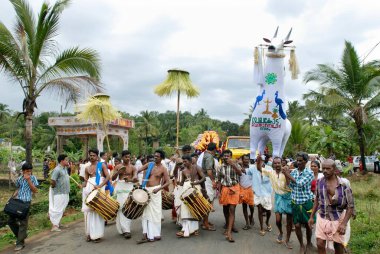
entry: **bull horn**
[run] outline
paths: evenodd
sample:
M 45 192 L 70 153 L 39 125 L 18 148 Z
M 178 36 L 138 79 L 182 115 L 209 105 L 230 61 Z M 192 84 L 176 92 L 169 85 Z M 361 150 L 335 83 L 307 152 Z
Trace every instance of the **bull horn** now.
M 279 26 L 278 26 L 273 37 L 273 39 L 277 37 L 277 33 L 278 33 Z
M 285 37 L 285 41 L 288 41 L 290 37 L 292 30 L 292 28 L 291 28 L 286 38 Z

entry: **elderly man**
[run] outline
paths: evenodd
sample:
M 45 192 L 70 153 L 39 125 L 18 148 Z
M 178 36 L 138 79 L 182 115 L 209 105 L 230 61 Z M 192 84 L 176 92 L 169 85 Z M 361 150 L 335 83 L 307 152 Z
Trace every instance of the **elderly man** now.
M 317 211 L 316 235 L 317 241 L 318 253 L 322 254 L 326 253 L 326 241 L 332 241 L 334 244 L 335 253 L 338 254 L 344 253 L 344 236 L 346 232 L 347 224 L 354 211 L 354 201 L 351 188 L 336 175 L 336 165 L 334 161 L 329 159 L 322 162 L 322 168 L 324 177 L 318 180 L 316 194 L 312 211 L 309 221 L 309 226 L 314 225 L 314 216 Z

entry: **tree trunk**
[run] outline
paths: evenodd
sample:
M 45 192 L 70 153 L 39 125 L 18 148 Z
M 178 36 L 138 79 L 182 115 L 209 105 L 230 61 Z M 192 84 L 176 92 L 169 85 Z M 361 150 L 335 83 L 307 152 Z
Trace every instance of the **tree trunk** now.
M 362 163 L 363 171 L 364 174 L 368 172 L 367 171 L 365 160 L 365 151 L 364 136 L 363 129 L 362 125 L 357 125 L 358 130 L 359 142 L 360 154 L 361 158 L 360 159 Z
M 32 124 L 33 116 L 33 108 L 32 110 L 28 109 L 26 109 L 25 122 L 25 131 L 26 155 L 26 162 L 33 164 L 32 163 L 32 130 L 33 122 Z

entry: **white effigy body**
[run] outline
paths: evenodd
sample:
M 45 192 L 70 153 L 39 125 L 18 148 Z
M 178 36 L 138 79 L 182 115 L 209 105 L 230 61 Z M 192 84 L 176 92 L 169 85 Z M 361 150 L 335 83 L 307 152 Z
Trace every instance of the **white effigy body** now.
M 273 150 L 273 156 L 282 156 L 291 132 L 291 124 L 286 115 L 287 102 L 285 98 L 284 87 L 285 66 L 284 61 L 285 55 L 283 51 L 284 44 L 291 43 L 288 39 L 290 35 L 290 32 L 286 39 L 281 42 L 277 47 L 269 45 L 267 53 L 265 55 L 266 59 L 265 66 L 262 66 L 261 57 L 255 65 L 254 76 L 254 82 L 260 86 L 260 90 L 253 103 L 253 110 L 250 125 L 250 148 L 251 158 L 256 158 L 257 152 L 263 154 L 268 141 L 271 141 Z M 276 37 L 277 30 L 274 37 Z M 271 42 L 267 39 L 264 40 Z

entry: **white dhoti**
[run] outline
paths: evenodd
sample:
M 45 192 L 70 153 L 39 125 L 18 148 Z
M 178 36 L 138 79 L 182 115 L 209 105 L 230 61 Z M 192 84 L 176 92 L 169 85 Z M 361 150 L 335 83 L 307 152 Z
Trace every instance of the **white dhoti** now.
M 52 224 L 59 227 L 60 221 L 67 206 L 69 201 L 69 194 L 55 194 L 54 196 L 54 192 L 52 188 L 50 186 L 49 191 L 49 217 Z
M 161 237 L 161 226 L 162 204 L 162 196 L 161 191 L 160 191 L 155 194 L 154 195 L 153 190 L 160 187 L 160 185 L 156 185 L 158 186 L 150 187 L 146 187 L 146 190 L 149 192 L 150 196 L 150 201 L 143 211 L 142 220 L 143 235 L 144 234 L 146 234 L 148 239 L 153 241 L 155 237 Z
M 178 186 L 175 186 L 173 191 L 174 199 L 174 206 L 176 211 L 177 217 L 177 224 L 180 225 L 181 225 L 182 222 L 181 217 L 181 213 L 180 213 L 182 201 L 181 202 L 180 197 L 182 193 L 182 186 L 176 185 Z
M 95 240 L 96 239 L 101 238 L 104 236 L 105 226 L 105 220 L 96 212 L 85 204 L 87 196 L 89 195 L 94 188 L 94 185 L 96 185 L 96 182 L 95 177 L 91 177 L 88 181 L 86 186 L 83 190 L 83 194 L 82 192 L 83 197 L 82 210 L 84 212 L 85 226 L 85 232 L 87 236 L 90 236 L 91 240 Z M 100 179 L 100 183 L 104 180 L 103 177 Z M 104 192 L 105 187 L 101 188 Z
M 116 227 L 119 234 L 130 233 L 131 231 L 131 220 L 125 217 L 123 213 L 122 214 L 122 209 L 125 202 L 128 198 L 133 188 L 133 183 L 129 182 L 125 182 L 124 180 L 118 180 L 116 184 L 114 191 L 116 198 L 120 205 L 119 211 L 118 211 L 116 219 Z
M 182 231 L 184 232 L 184 236 L 187 237 L 194 233 L 195 231 L 199 230 L 199 224 L 197 220 L 193 217 L 189 209 L 186 204 L 184 204 L 181 200 L 181 207 L 180 211 L 182 222 Z M 190 181 L 186 181 L 183 186 L 182 191 L 180 195 L 181 196 L 183 192 L 192 187 Z M 200 190 L 200 186 L 194 186 L 199 190 Z
M 207 194 L 209 198 L 210 202 L 214 202 L 213 201 L 215 197 L 215 189 L 213 188 L 212 181 L 209 177 L 206 177 L 205 186 Z

